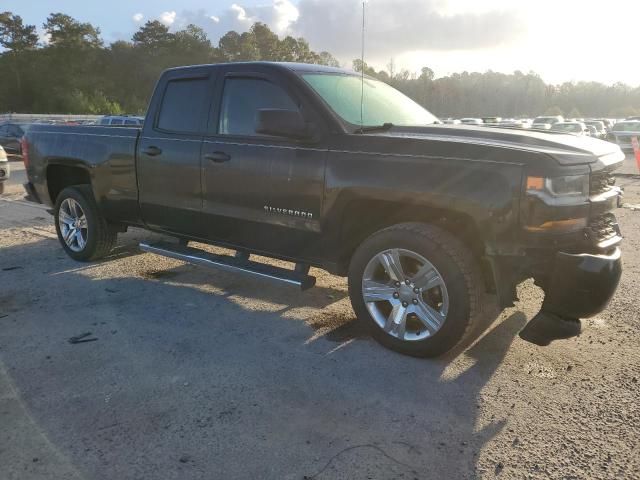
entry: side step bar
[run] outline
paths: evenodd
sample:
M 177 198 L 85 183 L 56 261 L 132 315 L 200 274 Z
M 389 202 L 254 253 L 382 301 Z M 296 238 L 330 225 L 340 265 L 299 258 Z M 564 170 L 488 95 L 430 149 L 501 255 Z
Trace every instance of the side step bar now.
M 299 287 L 302 291 L 315 286 L 316 278 L 308 275 L 308 269 L 297 267 L 295 271 L 250 260 L 247 255 L 238 255 L 234 256 L 213 254 L 205 251 L 174 243 L 166 242 L 159 242 L 154 244 L 140 243 L 139 248 L 143 251 L 180 260 L 197 265 L 234 272 L 246 273 L 266 279 L 280 282 Z

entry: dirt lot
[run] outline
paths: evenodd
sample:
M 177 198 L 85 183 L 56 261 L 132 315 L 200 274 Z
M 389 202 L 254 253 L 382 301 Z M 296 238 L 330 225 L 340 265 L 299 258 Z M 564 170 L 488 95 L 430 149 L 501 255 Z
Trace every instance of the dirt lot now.
M 122 236 L 119 249 L 110 261 L 87 265 L 73 262 L 59 248 L 49 215 L 41 208 L 22 202 L 16 193 L 0 200 L 0 479 L 367 479 L 564 478 L 569 479 L 640 478 L 640 252 L 640 178 L 627 175 L 618 180 L 626 189 L 628 207 L 617 211 L 624 233 L 624 275 L 617 295 L 607 312 L 587 321 L 582 336 L 542 348 L 523 342 L 516 334 L 537 311 L 542 299 L 539 290 L 529 283 L 522 284 L 520 305 L 502 313 L 470 347 L 438 360 L 411 359 L 383 349 L 364 334 L 353 321 L 344 280 L 318 272 L 318 288 L 303 293 L 232 274 L 213 272 L 136 251 L 137 242 L 152 235 L 136 230 Z M 70 345 L 68 338 L 87 332 L 98 340 Z

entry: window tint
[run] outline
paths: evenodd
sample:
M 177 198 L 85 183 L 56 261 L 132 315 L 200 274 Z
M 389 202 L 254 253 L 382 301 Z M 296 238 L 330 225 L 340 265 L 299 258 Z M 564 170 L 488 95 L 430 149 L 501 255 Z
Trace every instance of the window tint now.
M 437 118 L 421 106 L 394 88 L 382 82 L 366 78 L 363 84 L 361 76 L 338 74 L 303 74 L 304 79 L 318 93 L 334 112 L 347 122 L 354 125 L 372 126 L 387 123 L 415 126 L 429 125 L 437 122 Z
M 135 120 L 125 120 L 125 125 L 136 125 L 139 123 Z
M 227 79 L 225 82 L 219 126 L 219 133 L 235 135 L 259 135 L 255 132 L 257 113 L 261 109 L 275 109 L 298 110 L 298 106 L 294 102 L 282 88 L 268 81 L 259 79 L 238 78 L 236 79 Z
M 112 125 L 121 125 L 125 122 L 121 119 L 112 119 L 111 124 Z
M 110 121 L 110 119 L 106 118 L 102 118 L 100 121 L 100 125 L 109 125 Z
M 8 127 L 6 125 L 2 125 L 1 127 L 0 125 L 0 135 L 6 135 L 7 133 Z
M 202 133 L 202 128 L 204 112 L 209 108 L 206 101 L 209 84 L 208 79 L 204 78 L 192 79 L 176 80 L 168 82 L 161 105 L 158 120 L 157 127 L 164 130 L 181 133 Z

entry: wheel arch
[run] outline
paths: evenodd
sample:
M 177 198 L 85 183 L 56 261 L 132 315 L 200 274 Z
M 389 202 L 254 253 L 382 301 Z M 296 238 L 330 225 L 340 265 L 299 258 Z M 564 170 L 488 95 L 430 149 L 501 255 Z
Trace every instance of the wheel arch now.
M 89 169 L 84 163 L 68 159 L 55 159 L 48 162 L 45 173 L 46 177 L 47 191 L 52 204 L 55 204 L 57 197 L 65 188 L 75 185 L 87 185 L 92 186 L 91 174 Z
M 338 243 L 341 247 L 338 264 L 341 271 L 347 271 L 351 257 L 360 244 L 373 233 L 396 224 L 412 222 L 416 222 L 435 225 L 450 233 L 460 240 L 472 253 L 481 266 L 488 288 L 493 291 L 493 276 L 490 265 L 485 259 L 485 239 L 481 229 L 476 220 L 471 214 L 453 209 L 430 205 L 400 203 L 393 201 L 362 199 L 354 199 L 346 205 L 343 213 Z

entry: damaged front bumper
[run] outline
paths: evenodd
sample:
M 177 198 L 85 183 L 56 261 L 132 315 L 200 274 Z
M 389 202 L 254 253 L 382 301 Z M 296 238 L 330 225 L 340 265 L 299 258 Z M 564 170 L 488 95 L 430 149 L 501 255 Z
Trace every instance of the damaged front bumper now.
M 568 338 L 579 335 L 581 328 L 579 319 L 591 317 L 604 310 L 613 296 L 618 285 L 622 271 L 621 250 L 617 246 L 607 254 L 571 254 L 560 252 L 556 254 L 552 271 L 545 289 L 545 297 L 541 310 L 520 333 L 521 338 L 539 345 L 547 345 L 554 340 Z

